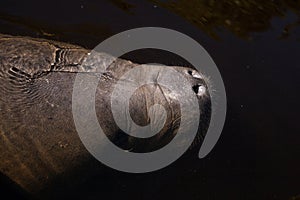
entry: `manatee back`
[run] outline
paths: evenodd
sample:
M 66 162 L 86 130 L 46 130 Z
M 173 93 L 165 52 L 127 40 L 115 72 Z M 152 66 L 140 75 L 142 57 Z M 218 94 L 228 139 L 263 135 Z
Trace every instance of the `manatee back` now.
M 76 71 L 78 66 L 86 55 L 88 50 L 73 45 L 40 39 L 35 39 L 24 37 L 17 37 L 5 35 L 0 35 L 0 150 L 1 163 L 0 164 L 0 171 L 18 184 L 24 189 L 32 193 L 36 193 L 41 190 L 58 177 L 66 177 L 68 172 L 75 166 L 78 166 L 86 160 L 92 159 L 81 143 L 75 130 L 72 115 L 71 105 L 72 93 L 72 87 L 76 73 L 67 73 L 71 67 Z

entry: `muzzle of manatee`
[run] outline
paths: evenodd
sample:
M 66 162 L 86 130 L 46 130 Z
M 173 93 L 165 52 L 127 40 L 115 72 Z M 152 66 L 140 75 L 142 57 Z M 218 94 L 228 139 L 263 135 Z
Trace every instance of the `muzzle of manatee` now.
M 166 123 L 159 133 L 149 138 L 135 138 L 123 132 L 116 124 L 113 118 L 110 99 L 114 86 L 123 74 L 129 70 L 140 65 L 121 59 L 116 59 L 107 69 L 105 73 L 93 73 L 90 68 L 85 68 L 82 64 L 90 51 L 81 47 L 69 44 L 41 39 L 4 35 L 0 35 L 0 155 L 1 159 L 0 166 L 1 173 L 7 176 L 22 188 L 32 194 L 39 194 L 44 190 L 51 188 L 58 179 L 71 180 L 76 183 L 76 176 L 83 176 L 75 173 L 77 169 L 94 159 L 85 148 L 80 140 L 75 127 L 72 114 L 72 94 L 74 81 L 77 73 L 88 73 L 92 76 L 101 76 L 97 89 L 95 105 L 99 123 L 107 136 L 112 142 L 125 150 L 135 152 L 145 152 L 154 151 L 168 144 L 176 134 L 180 123 L 180 106 L 177 99 L 164 92 L 159 84 L 144 85 L 135 91 L 130 100 L 129 110 L 132 118 L 135 123 L 141 126 L 149 124 L 148 108 L 156 103 L 165 107 L 167 115 Z M 198 99 L 201 116 L 196 141 L 201 141 L 206 133 L 209 123 L 211 111 L 211 105 L 206 78 L 201 74 L 192 68 L 173 66 L 168 66 L 180 73 L 189 81 L 190 85 Z M 93 171 L 86 169 L 87 176 L 91 176 Z M 102 58 L 109 55 L 98 53 Z M 195 116 L 190 116 L 191 121 Z

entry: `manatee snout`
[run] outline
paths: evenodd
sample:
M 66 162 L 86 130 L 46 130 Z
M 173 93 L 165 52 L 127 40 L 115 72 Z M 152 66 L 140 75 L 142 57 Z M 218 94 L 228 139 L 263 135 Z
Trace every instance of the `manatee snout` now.
M 185 75 L 186 79 L 187 78 L 190 83 L 193 90 L 198 97 L 205 98 L 209 98 L 209 92 L 207 78 L 202 74 L 196 70 L 191 68 L 185 67 L 175 67 L 175 69 Z

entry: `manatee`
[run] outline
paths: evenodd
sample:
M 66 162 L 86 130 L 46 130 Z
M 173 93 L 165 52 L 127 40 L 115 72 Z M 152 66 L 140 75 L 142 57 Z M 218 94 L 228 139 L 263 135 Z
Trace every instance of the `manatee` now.
M 41 196 L 42 191 L 54 191 L 59 180 L 68 181 L 73 183 L 80 182 L 78 176 L 82 177 L 82 166 L 88 166 L 85 175 L 90 176 L 97 170 L 101 170 L 101 164 L 94 159 L 84 146 L 78 136 L 74 123 L 72 113 L 72 94 L 75 77 L 79 73 L 87 73 L 91 76 L 100 76 L 96 94 L 96 110 L 99 122 L 108 138 L 114 143 L 125 150 L 135 152 L 144 152 L 155 151 L 170 142 L 175 135 L 180 123 L 180 107 L 176 98 L 171 98 L 169 93 L 163 92 L 158 84 L 145 85 L 136 90 L 130 100 L 130 113 L 134 121 L 141 126 L 149 124 L 148 107 L 157 103 L 163 105 L 167 112 L 166 123 L 159 133 L 150 138 L 137 138 L 127 135 L 114 122 L 110 106 L 110 98 L 115 84 L 127 71 L 140 65 L 130 61 L 118 58 L 108 66 L 105 72 L 97 73 L 82 64 L 91 51 L 80 46 L 42 39 L 0 34 L 0 155 L 1 159 L 0 166 L 0 171 L 28 193 Z M 201 113 L 196 141 L 201 141 L 208 127 L 210 116 L 210 95 L 207 80 L 205 76 L 191 67 L 168 66 L 180 73 L 189 81 L 191 87 L 197 97 Z M 94 56 L 95 61 L 109 59 L 109 55 L 102 53 Z M 92 164 L 94 169 L 90 170 Z M 190 120 L 194 120 L 192 115 Z

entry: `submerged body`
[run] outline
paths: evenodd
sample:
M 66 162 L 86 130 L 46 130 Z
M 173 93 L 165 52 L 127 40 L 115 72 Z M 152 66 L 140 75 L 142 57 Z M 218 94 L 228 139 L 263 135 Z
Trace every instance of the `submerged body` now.
M 101 166 L 93 166 L 93 170 L 86 170 L 82 175 L 81 166 L 96 162 L 85 148 L 81 142 L 76 131 L 72 115 L 72 93 L 74 81 L 77 73 L 91 73 L 91 76 L 101 76 L 96 94 L 96 110 L 99 122 L 107 136 L 117 145 L 125 150 L 136 152 L 144 152 L 153 151 L 168 143 L 175 135 L 180 123 L 180 107 L 176 99 L 170 97 L 162 91 L 158 92 L 159 86 L 154 84 L 141 87 L 135 92 L 130 101 L 130 112 L 133 119 L 136 123 L 142 126 L 150 123 L 147 111 L 150 106 L 158 103 L 164 106 L 167 112 L 167 119 L 164 127 L 158 134 L 148 139 L 137 139 L 123 133 L 114 122 L 110 106 L 110 99 L 113 87 L 123 74 L 138 65 L 126 60 L 118 59 L 109 66 L 106 72 L 100 74 L 92 73 L 90 68 L 85 68 L 82 64 L 90 51 L 78 46 L 47 40 L 5 35 L 0 35 L 0 155 L 1 159 L 0 171 L 30 193 L 36 194 L 46 190 L 51 191 L 58 179 L 77 181 L 76 176 L 89 176 Z M 187 78 L 198 99 L 202 115 L 199 124 L 199 136 L 205 134 L 210 118 L 210 100 L 205 81 L 202 75 L 193 69 L 181 67 L 172 67 Z M 105 54 L 101 54 L 101 58 L 105 58 Z

